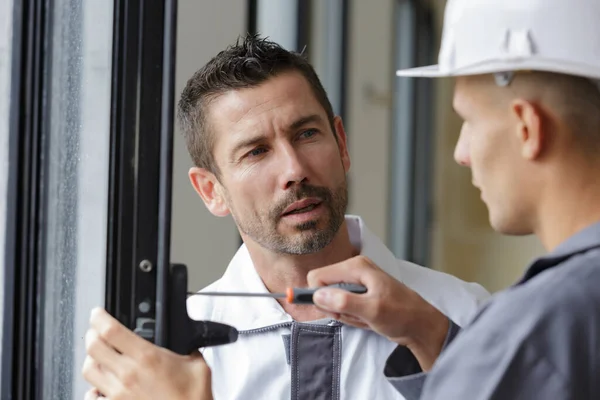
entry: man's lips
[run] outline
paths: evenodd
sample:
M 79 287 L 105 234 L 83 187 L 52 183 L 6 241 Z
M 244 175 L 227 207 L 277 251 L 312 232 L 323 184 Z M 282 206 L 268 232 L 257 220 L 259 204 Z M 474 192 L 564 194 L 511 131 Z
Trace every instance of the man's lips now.
M 321 203 L 322 202 L 318 199 L 314 198 L 308 198 L 310 199 L 306 199 L 299 201 L 295 202 L 286 208 L 282 214 L 284 216 L 293 212 L 313 205 L 317 205 Z

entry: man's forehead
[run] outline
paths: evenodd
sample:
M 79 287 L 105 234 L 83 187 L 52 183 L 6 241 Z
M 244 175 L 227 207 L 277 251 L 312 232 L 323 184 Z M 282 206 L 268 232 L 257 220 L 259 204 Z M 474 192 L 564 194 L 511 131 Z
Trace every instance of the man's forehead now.
M 464 88 L 464 84 L 460 77 L 455 80 L 454 84 L 452 102 L 453 109 L 459 114 L 461 114 L 461 109 L 463 108 L 464 98 L 463 92 Z
M 292 83 L 286 87 L 276 83 L 272 85 L 262 85 L 257 87 L 232 90 L 222 94 L 211 103 L 209 117 L 214 127 L 226 128 L 252 126 L 268 122 L 280 125 L 288 125 L 307 115 L 324 114 L 324 110 L 310 90 L 306 91 Z
M 480 102 L 491 96 L 496 95 L 490 82 L 492 78 L 486 75 L 476 75 L 474 76 L 460 76 L 455 78 L 455 81 L 453 95 L 453 107 L 458 112 L 472 106 L 473 103 Z
M 250 89 L 231 90 L 223 94 L 213 104 L 211 108 L 213 119 L 217 121 L 221 121 L 231 124 L 238 124 L 250 121 L 263 114 L 273 110 L 287 101 L 280 93 L 268 93 L 264 91 L 260 91 L 255 88 L 248 88 Z

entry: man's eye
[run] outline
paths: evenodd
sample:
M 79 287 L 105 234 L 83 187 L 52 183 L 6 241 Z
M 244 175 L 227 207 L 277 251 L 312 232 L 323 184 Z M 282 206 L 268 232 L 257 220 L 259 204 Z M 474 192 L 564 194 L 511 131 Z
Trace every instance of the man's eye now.
M 304 138 L 309 138 L 317 134 L 319 132 L 315 129 L 310 129 L 303 132 L 302 132 L 300 136 Z
M 246 154 L 251 157 L 255 157 L 260 155 L 264 153 L 267 150 L 261 146 L 250 151 L 250 152 Z

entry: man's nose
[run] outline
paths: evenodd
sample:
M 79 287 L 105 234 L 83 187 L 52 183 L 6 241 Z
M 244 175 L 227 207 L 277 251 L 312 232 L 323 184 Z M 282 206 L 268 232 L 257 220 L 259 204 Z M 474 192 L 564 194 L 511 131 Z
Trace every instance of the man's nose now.
M 304 161 L 292 146 L 287 146 L 281 151 L 278 166 L 280 177 L 281 186 L 285 189 L 289 188 L 289 187 L 307 180 L 307 169 Z
M 470 167 L 471 163 L 470 156 L 470 134 L 467 130 L 463 124 L 456 147 L 455 146 L 454 157 L 455 161 L 461 166 Z

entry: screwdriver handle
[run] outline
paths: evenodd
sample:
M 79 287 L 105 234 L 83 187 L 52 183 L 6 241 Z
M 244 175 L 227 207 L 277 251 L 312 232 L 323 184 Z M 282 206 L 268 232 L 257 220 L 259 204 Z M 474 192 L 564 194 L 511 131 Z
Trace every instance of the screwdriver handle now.
M 287 293 L 287 297 L 286 299 L 288 303 L 299 304 L 314 304 L 313 299 L 313 294 L 320 288 L 288 288 Z M 351 293 L 362 294 L 367 292 L 367 288 L 361 285 L 348 283 L 340 283 L 324 286 L 327 288 L 333 288 L 342 289 L 351 292 Z

